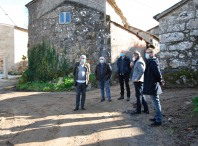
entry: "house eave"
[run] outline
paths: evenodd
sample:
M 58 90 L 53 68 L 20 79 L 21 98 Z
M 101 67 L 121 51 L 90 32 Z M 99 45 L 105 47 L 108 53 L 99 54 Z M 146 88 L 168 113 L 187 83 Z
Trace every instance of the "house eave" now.
M 138 33 L 141 32 L 143 32 L 147 34 L 151 35 L 159 41 L 159 37 L 157 37 L 157 36 L 146 31 L 144 31 L 135 27 L 131 26 L 128 27 L 134 28 L 138 30 L 139 30 Z M 159 25 L 158 24 L 158 26 L 159 26 Z
M 158 14 L 153 17 L 155 20 L 159 21 L 159 19 L 161 19 L 163 17 L 177 8 L 181 6 L 190 0 L 183 0 L 179 2 L 174 5 L 166 10 Z
M 14 28 L 25 32 L 29 32 L 28 31 L 27 29 L 16 26 L 14 26 Z
M 25 5 L 27 8 L 32 4 L 37 1 L 39 0 L 33 0 L 31 1 Z
M 147 32 L 160 26 L 158 25 L 155 26 L 145 31 Z
M 128 29 L 127 29 L 121 25 L 113 21 L 109 21 L 112 23 L 113 23 L 123 29 L 129 32 L 130 33 L 131 33 L 137 36 L 140 40 L 144 40 L 148 46 L 149 43 L 149 47 L 150 46 L 154 48 L 155 48 L 155 46 L 151 44 L 151 43 L 147 41 L 143 38 L 137 34 Z

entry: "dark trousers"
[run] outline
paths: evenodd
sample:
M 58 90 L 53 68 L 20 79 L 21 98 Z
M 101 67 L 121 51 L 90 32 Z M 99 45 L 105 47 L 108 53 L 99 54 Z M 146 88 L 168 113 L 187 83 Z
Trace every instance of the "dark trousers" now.
M 135 92 L 136 92 L 137 104 L 137 110 L 136 108 L 137 112 L 141 112 L 141 105 L 145 106 L 144 107 L 144 111 L 148 111 L 148 104 L 147 104 L 145 96 L 143 94 L 143 82 L 134 82 Z
M 86 83 L 77 83 L 76 90 L 76 108 L 80 107 L 79 106 L 80 99 L 80 95 L 82 92 L 81 101 L 81 107 L 84 107 L 86 95 Z
M 119 80 L 121 92 L 121 95 L 125 96 L 124 95 L 124 84 L 123 80 L 125 80 L 125 83 L 127 91 L 127 97 L 130 97 L 130 93 L 129 80 L 129 74 L 127 73 L 128 74 L 120 75 L 119 76 Z

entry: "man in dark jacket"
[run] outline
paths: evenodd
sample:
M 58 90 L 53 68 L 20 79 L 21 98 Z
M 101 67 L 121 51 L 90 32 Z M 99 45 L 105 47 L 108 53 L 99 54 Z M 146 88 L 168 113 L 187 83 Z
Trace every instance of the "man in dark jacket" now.
M 106 91 L 106 95 L 108 99 L 108 101 L 111 101 L 111 97 L 110 88 L 109 80 L 111 76 L 112 72 L 109 65 L 106 62 L 105 64 L 105 59 L 104 57 L 100 57 L 99 59 L 100 63 L 98 64 L 97 65 L 95 69 L 95 74 L 96 78 L 98 81 L 101 91 L 101 101 L 102 103 L 105 99 L 104 92 L 104 83 L 105 85 Z
M 86 63 L 86 56 L 84 55 L 83 54 L 80 58 L 80 62 L 76 63 L 75 64 L 73 71 L 74 78 L 74 82 L 76 87 L 76 108 L 73 110 L 76 111 L 79 109 L 80 95 L 82 91 L 81 104 L 81 109 L 84 110 L 86 109 L 84 107 L 86 95 L 86 88 L 88 84 L 89 80 L 89 76 L 91 72 L 90 69 L 90 64 L 88 63 Z
M 118 58 L 117 64 L 117 68 L 118 68 L 117 72 L 119 76 L 119 80 L 121 92 L 121 97 L 118 98 L 118 100 L 124 99 L 124 84 L 123 80 L 125 80 L 125 83 L 127 91 L 127 101 L 131 100 L 130 99 L 130 94 L 129 79 L 129 75 L 131 71 L 130 62 L 131 62 L 129 57 L 126 56 L 126 51 L 122 50 L 120 56 L 122 57 Z
M 163 93 L 162 92 L 161 88 L 161 84 L 163 87 L 164 83 L 163 82 L 161 73 L 159 67 L 159 62 L 157 58 L 155 56 L 154 58 L 154 53 L 153 49 L 148 49 L 146 50 L 146 54 L 145 56 L 147 60 L 145 73 L 144 76 L 144 83 L 143 94 L 148 95 L 150 95 L 151 100 L 153 105 L 155 108 L 156 115 L 155 118 L 149 120 L 153 121 L 155 122 L 150 125 L 152 126 L 157 126 L 161 125 L 162 121 L 161 112 L 161 107 L 159 98 L 159 94 Z

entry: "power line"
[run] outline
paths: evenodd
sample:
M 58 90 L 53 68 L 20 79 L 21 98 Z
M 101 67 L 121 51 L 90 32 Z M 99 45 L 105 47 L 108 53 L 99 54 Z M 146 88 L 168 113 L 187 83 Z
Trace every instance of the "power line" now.
M 1 10 L 2 9 L 5 14 L 6 15 L 7 15 L 10 20 L 17 26 L 14 22 L 8 15 L 0 5 Z
M 159 11 L 159 9 L 157 9 L 145 4 L 135 0 L 132 1 L 134 1 L 141 4 L 151 8 L 156 10 Z

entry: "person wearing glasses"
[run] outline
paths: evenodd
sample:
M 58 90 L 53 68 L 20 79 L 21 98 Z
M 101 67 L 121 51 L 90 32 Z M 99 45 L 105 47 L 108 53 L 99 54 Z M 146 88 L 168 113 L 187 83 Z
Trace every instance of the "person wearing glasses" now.
M 111 98 L 110 87 L 109 80 L 111 76 L 112 72 L 111 67 L 110 69 L 109 63 L 108 65 L 105 61 L 105 58 L 104 57 L 100 57 L 99 60 L 100 63 L 98 64 L 97 65 L 95 69 L 95 74 L 97 81 L 98 79 L 99 86 L 101 90 L 101 102 L 105 101 L 104 90 L 104 86 L 105 84 L 106 91 L 106 95 L 108 99 L 109 102 L 111 102 Z
M 151 100 L 156 112 L 155 118 L 149 120 L 155 122 L 150 125 L 152 126 L 159 126 L 162 124 L 161 107 L 159 98 L 159 94 L 163 93 L 162 92 L 161 86 L 164 86 L 165 83 L 164 82 L 162 79 L 162 77 L 159 66 L 159 60 L 154 55 L 154 50 L 151 48 L 150 48 L 146 50 L 145 59 L 146 57 L 146 67 L 144 75 L 144 81 L 143 94 L 148 95 L 150 95 Z
M 86 56 L 84 55 L 83 54 L 80 58 L 80 62 L 75 63 L 74 70 L 73 68 L 74 81 L 76 88 L 76 106 L 74 110 L 75 111 L 77 111 L 79 109 L 80 95 L 82 92 L 81 103 L 81 109 L 84 110 L 86 109 L 84 107 L 86 95 L 86 87 L 88 86 L 89 78 L 90 73 L 91 75 L 90 64 L 88 63 L 86 63 Z

